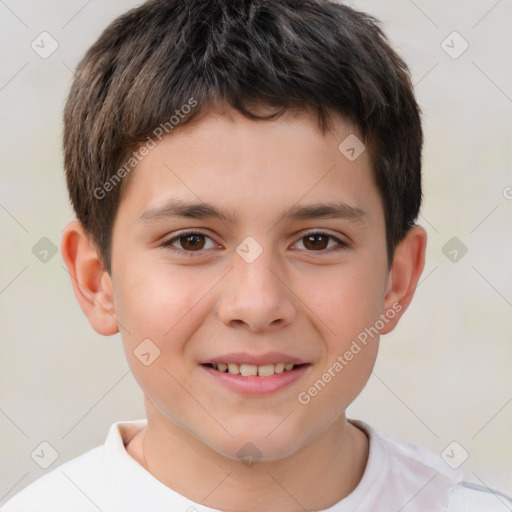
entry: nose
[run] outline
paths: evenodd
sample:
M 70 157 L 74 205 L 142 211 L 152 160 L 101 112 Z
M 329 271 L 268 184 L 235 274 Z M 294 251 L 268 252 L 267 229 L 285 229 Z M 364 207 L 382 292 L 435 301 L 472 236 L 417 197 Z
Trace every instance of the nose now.
M 281 328 L 291 323 L 296 316 L 296 300 L 292 291 L 286 281 L 286 277 L 283 272 L 279 272 L 278 267 L 264 251 L 254 262 L 248 263 L 235 254 L 234 266 L 229 273 L 219 300 L 218 313 L 222 322 L 230 327 L 244 328 L 256 332 L 261 332 Z

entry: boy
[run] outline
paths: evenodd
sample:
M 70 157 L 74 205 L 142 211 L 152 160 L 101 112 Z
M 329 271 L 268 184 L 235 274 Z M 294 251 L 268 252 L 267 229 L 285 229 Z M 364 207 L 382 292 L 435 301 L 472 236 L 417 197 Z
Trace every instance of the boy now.
M 409 304 L 424 266 L 426 232 L 415 224 L 421 201 L 421 122 L 406 67 L 370 17 L 329 1 L 158 0 L 145 3 L 112 23 L 88 52 L 78 69 L 65 111 L 64 151 L 68 187 L 78 220 L 65 228 L 61 248 L 78 300 L 95 331 L 107 336 L 120 332 L 130 368 L 144 392 L 147 420 L 113 424 L 105 444 L 61 466 L 14 497 L 2 510 L 11 511 L 269 511 L 501 511 L 512 502 L 497 493 L 463 483 L 461 472 L 423 449 L 379 435 L 364 422 L 346 419 L 345 410 L 366 384 L 377 355 L 379 336 L 392 331 Z

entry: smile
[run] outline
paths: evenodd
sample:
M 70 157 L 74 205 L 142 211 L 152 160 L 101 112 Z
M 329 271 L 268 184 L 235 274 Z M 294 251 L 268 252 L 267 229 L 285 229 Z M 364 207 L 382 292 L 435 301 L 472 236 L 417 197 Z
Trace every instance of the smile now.
M 234 375 L 240 375 L 246 377 L 256 376 L 263 377 L 268 377 L 290 371 L 299 366 L 292 363 L 273 363 L 262 365 L 243 364 L 233 363 L 210 363 L 205 365 L 217 371 Z
M 270 363 L 262 360 L 262 364 L 212 362 L 201 364 L 199 367 L 203 368 L 211 382 L 217 384 L 233 392 L 247 396 L 269 396 L 290 387 L 309 374 L 312 364 L 300 362 L 294 363 Z

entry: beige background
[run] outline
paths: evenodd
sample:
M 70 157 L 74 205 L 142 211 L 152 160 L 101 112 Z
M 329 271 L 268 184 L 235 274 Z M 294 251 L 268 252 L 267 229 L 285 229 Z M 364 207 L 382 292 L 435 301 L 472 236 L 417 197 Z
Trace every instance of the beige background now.
M 352 4 L 379 17 L 390 38 L 410 65 L 425 123 L 424 183 L 425 199 L 421 222 L 429 232 L 428 263 L 413 305 L 395 332 L 382 339 L 380 358 L 369 384 L 349 410 L 350 415 L 364 420 L 383 432 L 440 453 L 453 441 L 458 441 L 454 454 L 459 458 L 465 449 L 470 455 L 463 465 L 468 480 L 512 493 L 512 332 L 511 151 L 512 76 L 511 69 L 512 2 L 508 0 L 451 1 L 401 0 L 360 0 Z M 0 72 L 1 160 L 0 218 L 2 238 L 2 262 L 0 268 L 1 345 L 0 356 L 0 504 L 44 472 L 30 456 L 43 440 L 51 444 L 59 455 L 51 468 L 103 442 L 109 425 L 116 420 L 143 417 L 141 395 L 125 363 L 118 335 L 107 340 L 94 332 L 78 307 L 59 253 L 42 263 L 31 250 L 44 236 L 58 247 L 62 228 L 73 218 L 65 189 L 60 145 L 62 108 L 72 79 L 72 69 L 110 20 L 137 2 L 85 0 L 52 1 L 4 0 L 0 2 L 1 67 Z M 42 31 L 49 32 L 60 47 L 44 60 L 30 46 Z M 467 253 L 454 263 L 443 253 L 443 246 L 454 236 L 467 247 Z M 457 31 L 470 46 L 459 58 L 452 58 L 441 47 L 445 38 L 452 54 L 461 50 L 465 42 L 451 32 Z

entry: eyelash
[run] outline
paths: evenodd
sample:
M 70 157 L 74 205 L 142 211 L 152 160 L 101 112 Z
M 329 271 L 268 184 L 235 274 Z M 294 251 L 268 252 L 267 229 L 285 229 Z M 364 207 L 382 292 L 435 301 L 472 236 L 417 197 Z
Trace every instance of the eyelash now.
M 199 231 L 191 230 L 182 232 L 175 236 L 163 242 L 161 246 L 166 248 L 172 252 L 190 257 L 200 256 L 205 250 L 191 251 L 183 249 L 178 249 L 172 246 L 173 242 L 177 241 L 181 238 L 190 235 L 200 235 L 211 239 L 212 238 L 208 235 Z M 326 232 L 313 230 L 304 234 L 299 240 L 312 235 L 323 235 L 337 242 L 337 247 L 315 251 L 306 249 L 306 252 L 317 253 L 321 254 L 346 249 L 349 245 L 349 244 Z

